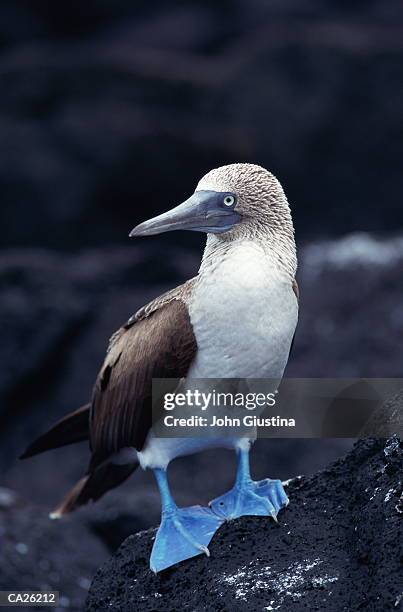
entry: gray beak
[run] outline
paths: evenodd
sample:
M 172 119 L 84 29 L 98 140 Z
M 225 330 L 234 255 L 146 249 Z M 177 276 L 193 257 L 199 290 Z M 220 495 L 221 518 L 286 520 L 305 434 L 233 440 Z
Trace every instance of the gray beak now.
M 169 211 L 142 223 L 135 227 L 130 233 L 129 237 L 146 236 L 153 235 L 175 230 L 183 230 L 198 231 L 208 233 L 222 233 L 227 231 L 241 220 L 241 216 L 233 210 L 236 204 L 236 199 L 232 193 L 201 190 L 194 193 L 191 197 L 181 204 Z M 229 206 L 225 204 L 224 200 L 228 201 L 233 198 L 233 205 Z

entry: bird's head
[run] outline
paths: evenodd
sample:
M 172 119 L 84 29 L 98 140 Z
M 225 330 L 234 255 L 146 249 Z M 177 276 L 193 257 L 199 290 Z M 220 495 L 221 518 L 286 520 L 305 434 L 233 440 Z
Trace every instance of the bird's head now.
M 220 167 L 210 171 L 200 180 L 193 195 L 183 203 L 169 211 L 142 223 L 134 228 L 130 233 L 130 237 L 145 236 L 181 229 L 216 234 L 225 240 L 264 234 L 266 232 L 280 232 L 293 233 L 291 215 L 286 197 L 279 181 L 268 171 L 261 166 L 245 163 L 240 163 Z

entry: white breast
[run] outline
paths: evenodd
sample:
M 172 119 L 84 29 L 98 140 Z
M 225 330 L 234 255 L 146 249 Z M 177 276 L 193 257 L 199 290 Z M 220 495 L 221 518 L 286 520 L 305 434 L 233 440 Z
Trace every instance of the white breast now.
M 202 274 L 189 304 L 189 312 L 198 347 L 197 355 L 188 374 L 188 378 L 278 378 L 282 376 L 287 360 L 298 317 L 298 304 L 289 278 L 280 272 L 261 247 L 251 241 L 245 241 L 227 250 L 221 261 L 215 263 L 211 270 Z
M 188 305 L 190 317 L 198 347 L 197 355 L 188 372 L 188 378 L 281 378 L 287 362 L 298 315 L 298 305 L 289 277 L 280 272 L 261 247 L 251 242 L 243 242 L 228 249 L 221 261 L 215 262 L 211 270 L 202 273 Z M 238 440 L 212 438 L 155 438 L 151 431 L 143 451 L 137 455 L 143 468 L 166 467 L 174 457 L 193 453 L 212 446 L 232 446 L 247 443 L 245 438 Z

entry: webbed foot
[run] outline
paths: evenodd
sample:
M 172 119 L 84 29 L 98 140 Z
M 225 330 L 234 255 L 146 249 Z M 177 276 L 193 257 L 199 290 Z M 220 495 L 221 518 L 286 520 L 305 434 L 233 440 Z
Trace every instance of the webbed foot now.
M 209 555 L 208 545 L 216 531 L 225 520 L 208 508 L 200 506 L 194 506 L 186 508 L 179 508 L 175 507 L 163 512 L 160 526 L 157 533 L 150 558 L 150 569 L 156 573 L 186 559 L 202 554 Z
M 260 481 L 254 481 L 250 479 L 236 484 L 231 490 L 211 501 L 209 505 L 212 511 L 218 516 L 226 520 L 230 520 L 243 516 L 253 515 L 262 516 L 270 516 L 277 521 L 277 515 L 280 509 L 288 505 L 289 501 L 282 484 L 280 480 L 265 479 Z

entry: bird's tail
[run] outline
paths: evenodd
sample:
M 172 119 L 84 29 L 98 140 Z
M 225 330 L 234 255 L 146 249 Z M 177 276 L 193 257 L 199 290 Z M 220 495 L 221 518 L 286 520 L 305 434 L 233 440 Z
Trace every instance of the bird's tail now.
M 50 515 L 50 518 L 54 519 L 61 518 L 63 515 L 68 514 L 91 501 L 96 501 L 105 493 L 109 490 L 116 487 L 129 477 L 137 467 L 139 463 L 123 464 L 115 464 L 111 462 L 105 462 L 98 467 L 91 473 L 85 476 L 77 482 L 75 486 L 69 491 L 62 501 Z
M 127 479 L 137 467 L 138 463 L 118 464 L 111 461 L 105 461 L 79 480 L 74 487 L 70 490 L 56 509 L 50 514 L 50 518 L 58 518 L 75 510 L 79 507 L 86 504 L 90 501 L 95 501 L 109 490 L 117 486 Z M 65 416 L 45 433 L 32 442 L 19 459 L 25 459 L 46 451 L 89 439 L 89 426 L 90 404 L 86 404 L 75 411 Z
M 89 422 L 90 404 L 86 404 L 73 412 L 68 414 L 60 420 L 45 433 L 40 436 L 30 444 L 20 457 L 21 460 L 46 451 L 89 439 Z

